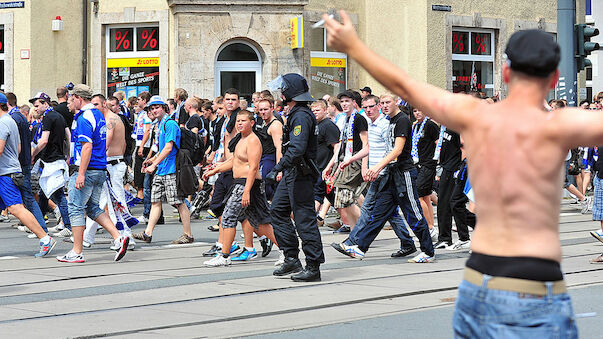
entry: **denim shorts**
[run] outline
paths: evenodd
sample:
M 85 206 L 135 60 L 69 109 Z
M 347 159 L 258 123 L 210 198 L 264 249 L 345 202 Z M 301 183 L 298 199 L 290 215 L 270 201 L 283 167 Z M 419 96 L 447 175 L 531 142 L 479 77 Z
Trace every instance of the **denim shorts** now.
M 99 207 L 100 197 L 103 190 L 103 185 L 105 184 L 107 177 L 105 170 L 87 170 L 85 176 L 85 181 L 84 186 L 80 189 L 76 189 L 75 184 L 78 174 L 77 172 L 71 175 L 69 182 L 68 195 L 68 208 L 70 221 L 72 226 L 86 226 L 86 216 L 95 221 L 104 211 Z
M 553 294 L 550 286 L 548 295 L 542 296 L 499 290 L 489 289 L 485 287 L 489 277 L 484 274 L 484 283 L 481 287 L 463 280 L 458 288 L 458 297 L 453 319 L 454 338 L 578 338 L 577 329 L 570 297 L 567 293 Z

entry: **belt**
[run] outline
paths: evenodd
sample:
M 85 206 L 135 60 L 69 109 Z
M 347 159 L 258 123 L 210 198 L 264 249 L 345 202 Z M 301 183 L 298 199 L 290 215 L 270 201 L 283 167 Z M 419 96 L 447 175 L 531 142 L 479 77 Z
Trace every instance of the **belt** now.
M 107 163 L 114 166 L 120 163 L 125 162 L 123 159 L 117 159 L 113 160 L 107 161 Z
M 499 290 L 536 295 L 543 296 L 547 296 L 547 287 L 545 282 L 507 277 L 498 277 L 496 276 L 489 279 L 486 287 L 490 289 Z M 473 269 L 466 267 L 464 271 L 464 280 L 465 280 L 475 285 L 481 286 L 483 284 L 484 276 L 483 274 Z M 562 294 L 567 292 L 566 284 L 564 280 L 554 281 L 552 287 L 552 294 Z
M 106 171 L 106 169 L 100 169 L 91 167 L 87 167 L 87 172 L 88 170 L 101 171 Z M 79 171 L 80 166 L 74 165 L 74 167 L 75 171 Z

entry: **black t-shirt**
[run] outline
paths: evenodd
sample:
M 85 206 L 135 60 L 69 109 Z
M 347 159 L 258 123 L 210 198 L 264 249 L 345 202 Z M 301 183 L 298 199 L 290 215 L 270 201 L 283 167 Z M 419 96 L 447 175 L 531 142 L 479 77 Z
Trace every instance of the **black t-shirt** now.
M 459 134 L 447 128 L 444 133 L 441 150 L 440 157 L 440 163 L 443 168 L 450 171 L 457 171 L 461 163 L 461 159 L 460 138 Z
M 73 115 L 69 110 L 67 104 L 67 102 L 60 102 L 55 109 L 63 118 L 67 127 L 71 129 L 71 127 L 73 120 Z
M 354 119 L 352 132 L 353 134 L 353 154 L 359 152 L 362 148 L 362 141 L 360 138 L 360 133 L 368 131 L 368 123 L 366 119 L 362 115 L 357 113 Z M 346 134 L 349 121 L 351 116 L 346 118 L 346 123 L 343 130 L 340 135 L 344 143 L 341 148 L 341 152 L 345 152 L 345 142 L 347 138 Z
M 53 110 L 46 113 L 42 121 L 42 131 L 49 131 L 50 133 L 47 145 L 45 147 L 41 152 L 40 159 L 45 162 L 52 162 L 60 159 L 64 159 L 64 154 L 63 150 L 65 135 L 65 122 L 62 116 L 56 111 Z
M 201 119 L 197 114 L 193 114 L 187 121 L 185 126 L 187 129 L 192 131 L 193 128 L 198 128 L 198 132 L 202 132 L 200 131 L 204 128 L 203 123 Z
M 184 104 L 180 109 L 178 117 L 178 125 L 185 125 L 189 118 L 190 118 L 189 114 L 185 111 Z
M 389 143 L 388 152 L 394 149 L 395 145 L 395 138 L 402 137 L 406 138 L 402 152 L 398 157 L 396 162 L 401 170 L 408 170 L 414 167 L 411 155 L 412 141 L 412 125 L 407 115 L 400 113 L 391 118 L 389 127 L 388 140 Z
M 317 150 L 316 165 L 320 170 L 324 170 L 328 164 L 333 155 L 333 148 L 332 144 L 336 144 L 339 140 L 340 132 L 338 127 L 333 123 L 331 119 L 326 118 L 317 123 L 318 129 L 317 146 Z
M 221 131 L 225 119 L 224 117 L 220 117 L 215 119 L 212 123 L 213 125 L 212 130 L 213 134 L 213 138 L 212 151 L 214 151 L 218 150 L 220 145 Z
M 425 122 L 422 133 L 418 142 L 417 148 L 419 159 L 419 164 L 423 166 L 431 167 L 435 168 L 437 163 L 435 160 L 433 160 L 436 144 L 439 137 L 439 126 L 430 119 Z M 417 123 L 415 126 L 416 131 L 418 132 L 420 128 L 420 123 Z

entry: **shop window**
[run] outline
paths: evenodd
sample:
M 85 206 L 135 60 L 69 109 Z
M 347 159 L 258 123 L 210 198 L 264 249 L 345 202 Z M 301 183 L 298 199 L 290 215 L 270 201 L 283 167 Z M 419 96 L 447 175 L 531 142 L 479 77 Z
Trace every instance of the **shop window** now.
M 494 96 L 494 83 L 493 79 L 494 69 L 494 31 L 490 30 L 480 30 L 460 28 L 454 28 L 452 32 L 452 72 L 453 92 L 468 92 L 473 90 L 485 93 L 488 96 Z
M 107 94 L 111 95 L 119 90 L 125 92 L 127 98 L 138 95 L 142 92 L 148 91 L 153 95 L 159 95 L 159 53 L 160 43 L 158 26 L 150 24 L 142 25 L 127 25 L 116 27 L 107 27 L 106 32 L 107 54 L 106 62 L 107 76 Z
M 321 98 L 326 94 L 334 96 L 343 91 L 347 88 L 347 55 L 343 53 L 335 52 L 326 45 L 326 33 L 323 27 L 311 30 L 310 43 L 311 54 L 310 67 L 311 76 L 309 85 L 311 93 L 314 98 Z

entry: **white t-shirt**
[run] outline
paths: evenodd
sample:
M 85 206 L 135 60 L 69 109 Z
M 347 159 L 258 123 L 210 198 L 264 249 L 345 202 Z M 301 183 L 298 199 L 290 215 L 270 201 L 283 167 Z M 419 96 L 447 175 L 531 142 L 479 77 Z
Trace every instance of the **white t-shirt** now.
M 146 126 L 144 125 L 149 125 L 153 122 L 148 118 L 146 111 L 141 111 L 138 115 L 135 127 L 133 133 L 135 133 L 136 139 L 136 146 L 140 146 L 142 142 L 143 137 Z M 151 142 L 150 137 L 149 138 L 143 147 L 147 148 L 151 146 Z

